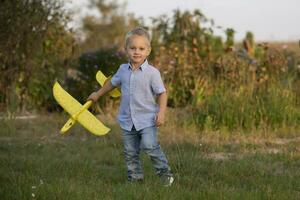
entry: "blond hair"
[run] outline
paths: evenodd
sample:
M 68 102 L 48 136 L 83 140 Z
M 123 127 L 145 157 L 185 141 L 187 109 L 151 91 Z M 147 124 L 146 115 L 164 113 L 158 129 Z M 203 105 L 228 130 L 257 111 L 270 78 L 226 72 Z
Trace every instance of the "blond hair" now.
M 147 30 L 142 27 L 137 27 L 133 29 L 126 34 L 125 39 L 125 47 L 126 49 L 129 43 L 129 40 L 131 36 L 136 35 L 144 37 L 147 39 L 149 48 L 151 47 L 150 42 L 151 44 L 151 40 L 150 35 Z

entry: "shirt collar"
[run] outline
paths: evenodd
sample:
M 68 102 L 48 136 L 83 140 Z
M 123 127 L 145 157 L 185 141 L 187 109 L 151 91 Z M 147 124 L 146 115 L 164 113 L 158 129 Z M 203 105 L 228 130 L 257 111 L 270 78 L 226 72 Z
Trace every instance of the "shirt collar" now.
M 143 64 L 138 68 L 143 71 L 149 64 L 148 63 L 147 59 L 146 59 Z M 129 61 L 128 65 L 128 69 L 132 69 L 132 67 Z

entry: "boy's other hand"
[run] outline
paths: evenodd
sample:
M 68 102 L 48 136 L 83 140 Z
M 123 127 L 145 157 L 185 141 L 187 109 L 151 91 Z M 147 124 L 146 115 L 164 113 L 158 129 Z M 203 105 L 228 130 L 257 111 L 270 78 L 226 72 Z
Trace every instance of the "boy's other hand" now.
M 159 126 L 163 125 L 165 120 L 165 114 L 162 112 L 158 112 L 156 116 L 156 125 Z
M 88 97 L 87 101 L 91 100 L 92 101 L 95 103 L 98 99 L 99 97 L 97 93 L 98 92 L 94 92 Z

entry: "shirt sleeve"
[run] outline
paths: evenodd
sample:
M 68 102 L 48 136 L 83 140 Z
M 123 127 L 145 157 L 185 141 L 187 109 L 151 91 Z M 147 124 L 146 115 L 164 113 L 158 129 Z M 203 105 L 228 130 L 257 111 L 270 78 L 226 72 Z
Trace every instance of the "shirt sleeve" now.
M 111 84 L 115 87 L 120 86 L 121 82 L 121 65 L 118 70 L 113 76 L 111 80 Z
M 155 94 L 160 94 L 166 91 L 165 87 L 162 80 L 160 73 L 157 69 L 154 74 L 153 72 L 153 74 L 151 84 L 152 90 L 153 90 Z

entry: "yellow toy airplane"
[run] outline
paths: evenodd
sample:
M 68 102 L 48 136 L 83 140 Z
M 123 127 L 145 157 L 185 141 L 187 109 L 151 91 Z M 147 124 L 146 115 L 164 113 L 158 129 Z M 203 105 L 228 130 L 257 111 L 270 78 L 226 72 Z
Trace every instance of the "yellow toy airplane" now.
M 92 101 L 87 101 L 83 106 L 75 99 L 62 88 L 58 82 L 56 82 L 53 87 L 53 93 L 54 97 L 59 104 L 63 107 L 65 111 L 69 113 L 71 117 L 65 124 L 62 128 L 61 131 L 62 134 L 66 133 L 77 121 L 84 127 L 92 133 L 99 136 L 104 135 L 109 132 L 110 129 L 104 125 L 94 115 L 87 110 L 92 105 Z M 108 80 L 102 72 L 98 71 L 95 77 L 102 87 L 107 80 Z M 121 93 L 117 88 L 108 93 L 113 97 L 119 97 Z
M 104 83 L 107 81 L 111 79 L 111 77 L 106 78 L 106 76 L 100 71 L 98 71 L 96 75 L 96 79 L 101 86 L 103 87 Z M 109 92 L 109 95 L 115 98 L 119 97 L 121 94 L 118 88 L 115 88 L 115 89 Z

